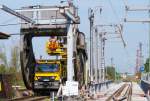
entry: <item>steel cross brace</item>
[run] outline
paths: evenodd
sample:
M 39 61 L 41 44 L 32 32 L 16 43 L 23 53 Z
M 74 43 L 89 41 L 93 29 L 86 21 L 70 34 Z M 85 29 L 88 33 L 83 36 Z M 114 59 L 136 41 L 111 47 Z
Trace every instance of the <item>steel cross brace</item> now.
M 0 5 L 0 9 L 1 9 L 6 12 L 11 14 L 23 20 L 24 20 L 29 23 L 34 24 L 36 22 L 31 19 L 13 10 L 4 5 Z

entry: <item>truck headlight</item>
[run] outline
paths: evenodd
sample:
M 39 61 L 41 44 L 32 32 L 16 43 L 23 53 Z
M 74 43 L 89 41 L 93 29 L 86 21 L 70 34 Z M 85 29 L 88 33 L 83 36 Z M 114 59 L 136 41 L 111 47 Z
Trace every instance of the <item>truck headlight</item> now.
M 38 83 L 34 83 L 35 86 L 38 86 Z

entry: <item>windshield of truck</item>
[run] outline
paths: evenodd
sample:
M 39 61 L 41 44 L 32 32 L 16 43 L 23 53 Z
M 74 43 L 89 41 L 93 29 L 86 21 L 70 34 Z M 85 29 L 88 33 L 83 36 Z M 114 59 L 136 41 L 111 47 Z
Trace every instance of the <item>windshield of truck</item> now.
M 37 71 L 40 72 L 55 72 L 59 71 L 59 64 L 37 64 L 36 67 Z

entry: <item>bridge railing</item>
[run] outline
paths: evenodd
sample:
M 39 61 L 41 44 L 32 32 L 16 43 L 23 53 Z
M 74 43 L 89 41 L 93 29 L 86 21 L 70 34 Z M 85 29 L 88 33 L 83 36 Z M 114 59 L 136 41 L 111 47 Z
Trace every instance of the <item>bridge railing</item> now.
M 149 96 L 150 96 L 150 73 L 142 73 L 141 76 L 141 82 L 140 83 L 141 87 L 146 95 Z
M 141 76 L 141 80 L 148 81 L 150 81 L 150 73 L 142 73 Z

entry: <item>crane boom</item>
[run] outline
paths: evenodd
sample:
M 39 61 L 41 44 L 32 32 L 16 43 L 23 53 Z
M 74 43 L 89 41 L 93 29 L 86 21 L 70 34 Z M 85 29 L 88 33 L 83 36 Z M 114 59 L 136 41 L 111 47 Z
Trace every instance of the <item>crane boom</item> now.
M 13 10 L 4 5 L 0 5 L 0 9 L 1 9 L 6 12 L 11 14 L 27 22 L 33 24 L 36 22 L 31 19 Z

